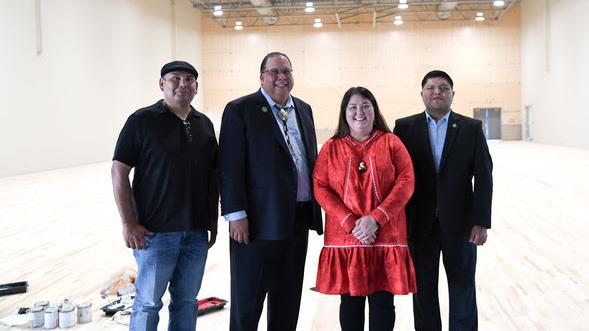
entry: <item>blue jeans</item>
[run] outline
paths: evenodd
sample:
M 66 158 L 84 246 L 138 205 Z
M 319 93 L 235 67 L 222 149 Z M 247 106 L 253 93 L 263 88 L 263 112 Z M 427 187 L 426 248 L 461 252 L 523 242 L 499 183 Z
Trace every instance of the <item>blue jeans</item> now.
M 201 285 L 208 249 L 208 235 L 206 231 L 189 231 L 185 232 L 156 233 L 145 237 L 149 248 L 142 250 L 134 249 L 134 254 L 138 267 L 136 283 L 136 291 L 130 325 L 130 331 L 156 331 L 159 320 L 159 312 L 163 304 L 161 299 L 169 282 L 170 301 L 168 330 L 180 331 L 196 329 L 197 309 L 196 298 Z

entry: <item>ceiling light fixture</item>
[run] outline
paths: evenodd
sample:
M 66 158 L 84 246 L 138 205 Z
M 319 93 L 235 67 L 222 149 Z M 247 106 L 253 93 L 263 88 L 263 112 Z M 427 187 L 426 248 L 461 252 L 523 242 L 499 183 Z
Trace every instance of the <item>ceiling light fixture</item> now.
M 315 18 L 314 20 L 313 27 L 316 28 L 321 28 L 323 25 L 323 23 L 322 23 L 320 18 Z
M 402 25 L 404 23 L 402 19 L 402 16 L 395 16 L 395 19 L 393 23 L 396 25 Z
M 315 7 L 313 6 L 313 2 L 306 2 L 304 11 L 307 13 L 311 13 L 315 11 Z
M 236 21 L 235 24 L 234 29 L 237 30 L 243 30 L 243 28 L 242 21 Z
M 484 21 L 485 19 L 484 14 L 481 12 L 477 12 L 476 14 L 475 21 L 480 22 Z
M 223 15 L 222 6 L 220 5 L 215 5 L 214 7 L 213 16 L 217 16 L 215 17 L 221 16 Z
M 503 7 L 505 5 L 505 1 L 501 0 L 497 0 L 493 2 L 493 5 L 496 7 Z
M 406 9 L 410 6 L 407 4 L 407 0 L 399 0 L 399 3 L 398 8 L 401 9 Z

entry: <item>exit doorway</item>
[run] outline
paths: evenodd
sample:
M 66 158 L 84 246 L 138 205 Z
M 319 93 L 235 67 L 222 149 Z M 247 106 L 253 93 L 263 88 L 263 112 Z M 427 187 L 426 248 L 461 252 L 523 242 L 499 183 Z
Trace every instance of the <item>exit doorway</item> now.
M 474 118 L 482 121 L 483 131 L 487 139 L 501 139 L 501 108 L 473 108 Z

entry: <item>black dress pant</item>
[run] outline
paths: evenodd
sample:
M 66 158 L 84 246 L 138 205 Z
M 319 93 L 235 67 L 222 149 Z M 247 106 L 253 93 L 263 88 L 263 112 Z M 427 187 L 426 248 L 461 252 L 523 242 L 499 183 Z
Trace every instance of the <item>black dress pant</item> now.
M 478 327 L 475 281 L 476 261 L 476 245 L 469 242 L 469 237 L 465 236 L 457 238 L 447 238 L 440 230 L 440 226 L 437 221 L 431 235 L 427 237 L 417 239 L 409 243 L 416 273 L 417 291 L 413 296 L 413 303 L 415 330 L 422 331 L 442 331 L 438 294 L 439 262 L 441 252 L 448 282 L 449 298 L 449 331 L 476 331 Z
M 297 221 L 291 234 L 286 240 L 253 240 L 247 245 L 238 243 L 230 238 L 231 295 L 230 310 L 230 331 L 257 331 L 259 321 L 263 308 L 264 301 L 267 294 L 267 331 L 292 331 L 296 330 L 300 305 L 304 270 L 306 257 L 308 237 L 305 215 L 311 215 L 307 210 L 300 215 L 297 211 Z
M 388 331 L 393 330 L 395 321 L 394 295 L 385 291 L 378 291 L 368 296 L 369 308 L 369 331 Z M 365 314 L 365 302 L 367 297 L 363 296 L 352 296 L 345 294 L 341 296 L 340 310 L 339 314 L 342 331 L 362 331 L 364 328 Z

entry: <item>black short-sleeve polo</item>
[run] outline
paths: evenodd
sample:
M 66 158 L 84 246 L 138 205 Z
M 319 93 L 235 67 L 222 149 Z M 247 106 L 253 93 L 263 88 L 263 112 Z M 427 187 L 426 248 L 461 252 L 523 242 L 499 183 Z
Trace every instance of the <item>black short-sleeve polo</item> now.
M 141 224 L 152 232 L 164 232 L 198 230 L 206 230 L 212 215 L 209 196 L 210 188 L 216 181 L 217 158 L 218 147 L 212 123 L 208 117 L 193 109 L 185 120 L 191 124 L 188 129 L 181 119 L 167 109 L 161 99 L 156 104 L 139 110 L 129 116 L 118 138 L 113 159 L 134 168 L 132 187 L 132 198 L 135 214 Z M 191 140 L 187 135 L 185 130 L 189 130 Z

